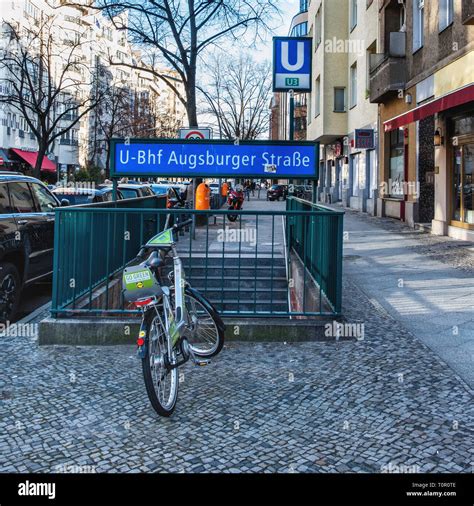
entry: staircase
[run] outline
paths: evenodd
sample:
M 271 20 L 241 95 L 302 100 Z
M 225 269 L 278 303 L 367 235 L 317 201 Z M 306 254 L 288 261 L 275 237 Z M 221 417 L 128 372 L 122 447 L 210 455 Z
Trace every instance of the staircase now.
M 193 287 L 204 293 L 207 297 L 216 307 L 220 313 L 237 314 L 243 313 L 260 314 L 288 312 L 288 287 L 286 277 L 285 260 L 283 256 L 264 257 L 244 256 L 230 256 L 215 255 L 207 256 L 181 257 L 187 278 Z

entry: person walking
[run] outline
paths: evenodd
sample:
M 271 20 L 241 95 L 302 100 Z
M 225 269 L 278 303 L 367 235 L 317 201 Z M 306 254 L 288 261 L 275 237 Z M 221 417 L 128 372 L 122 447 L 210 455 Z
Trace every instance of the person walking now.
M 248 201 L 250 200 L 250 183 L 251 182 L 247 181 L 244 188 L 244 192 L 246 196 Z

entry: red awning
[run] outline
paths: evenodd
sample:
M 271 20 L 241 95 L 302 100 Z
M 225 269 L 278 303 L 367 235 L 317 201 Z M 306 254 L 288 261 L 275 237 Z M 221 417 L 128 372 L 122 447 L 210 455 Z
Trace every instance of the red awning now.
M 440 97 L 418 107 L 408 112 L 384 122 L 384 131 L 389 132 L 413 122 L 420 121 L 437 113 L 474 101 L 474 83 L 468 86 Z
M 34 168 L 35 167 L 38 153 L 36 152 L 31 152 L 12 148 L 12 151 L 21 158 Z M 41 171 L 56 172 L 56 164 L 50 160 L 45 156 L 42 161 Z

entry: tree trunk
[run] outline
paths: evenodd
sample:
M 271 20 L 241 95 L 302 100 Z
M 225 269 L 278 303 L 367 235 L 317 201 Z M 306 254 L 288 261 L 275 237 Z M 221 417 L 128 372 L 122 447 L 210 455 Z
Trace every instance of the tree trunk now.
M 43 160 L 45 156 L 47 150 L 47 146 L 43 144 L 39 145 L 38 153 L 35 166 L 34 168 L 34 172 L 33 174 L 35 178 L 40 179 L 41 179 L 41 169 Z
M 106 153 L 105 172 L 105 178 L 108 179 L 109 179 L 110 175 L 110 146 L 109 142 L 111 141 L 107 141 L 106 146 Z
M 197 111 L 196 90 L 196 70 L 191 68 L 188 74 L 188 81 L 186 84 L 186 107 L 188 119 L 189 128 L 198 127 Z

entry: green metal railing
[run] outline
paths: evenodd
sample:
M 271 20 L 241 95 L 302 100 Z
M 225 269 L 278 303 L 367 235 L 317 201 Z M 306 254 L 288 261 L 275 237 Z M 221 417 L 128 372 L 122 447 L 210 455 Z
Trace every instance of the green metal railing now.
M 196 226 L 179 238 L 178 249 L 184 265 L 187 278 L 193 286 L 204 292 L 223 316 L 260 317 L 278 317 L 338 315 L 341 309 L 342 259 L 342 224 L 343 214 L 295 199 L 288 199 L 287 210 L 257 211 L 239 211 L 239 220 L 233 224 L 228 221 L 228 215 L 237 213 L 224 210 L 197 211 L 165 209 L 165 199 L 151 197 L 105 204 L 59 208 L 56 212 L 52 315 L 56 317 L 84 315 L 118 316 L 137 313 L 124 304 L 121 294 L 121 272 L 126 265 L 133 261 L 141 245 L 163 228 L 167 215 L 171 213 L 175 220 L 184 215 L 194 217 Z M 292 287 L 292 275 L 297 273 L 304 286 Z
M 336 314 L 341 314 L 342 296 L 342 268 L 343 246 L 343 223 L 344 211 L 338 211 L 297 198 L 288 198 L 287 203 L 287 211 L 304 211 L 313 213 L 311 218 L 306 220 L 296 220 L 290 216 L 288 226 L 288 248 L 293 250 L 299 257 L 305 268 L 304 276 L 309 275 L 320 289 L 320 296 L 324 295 Z

